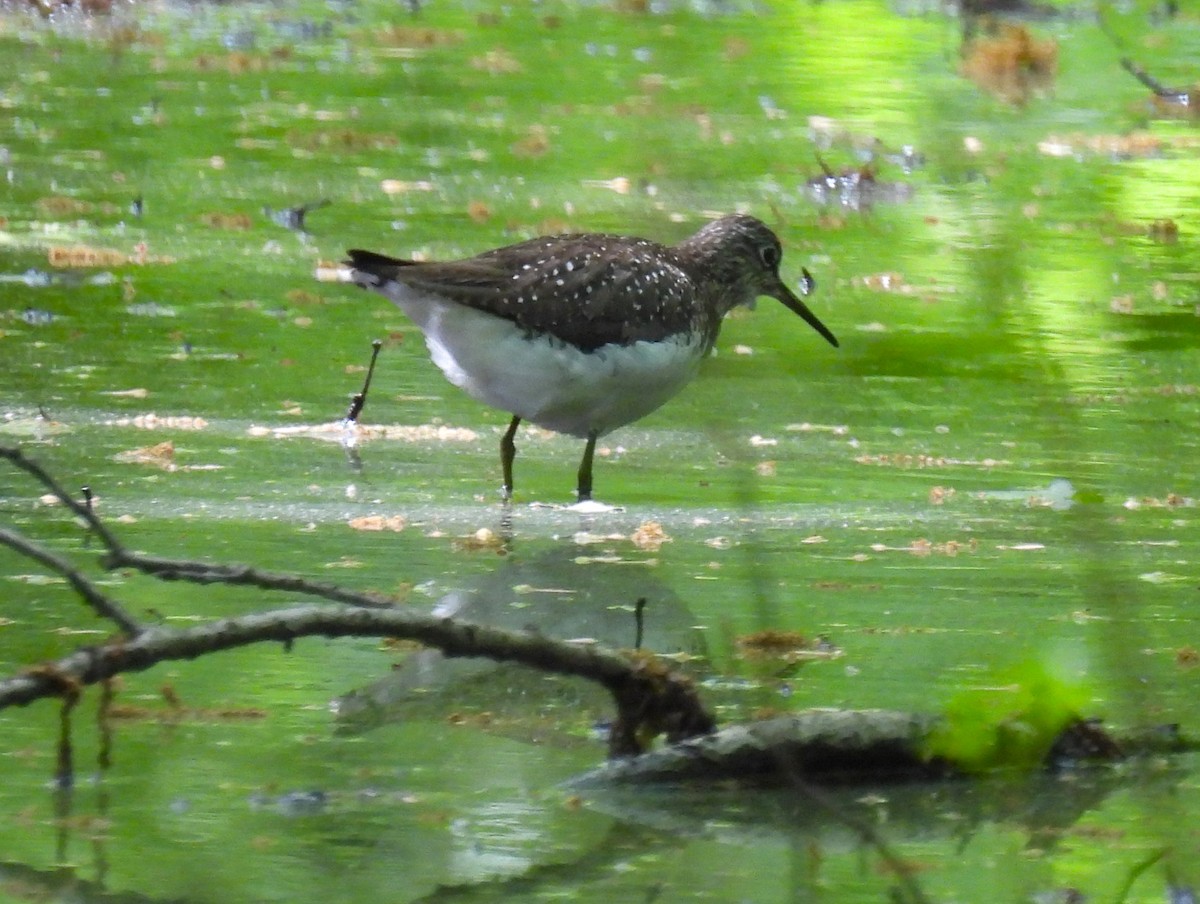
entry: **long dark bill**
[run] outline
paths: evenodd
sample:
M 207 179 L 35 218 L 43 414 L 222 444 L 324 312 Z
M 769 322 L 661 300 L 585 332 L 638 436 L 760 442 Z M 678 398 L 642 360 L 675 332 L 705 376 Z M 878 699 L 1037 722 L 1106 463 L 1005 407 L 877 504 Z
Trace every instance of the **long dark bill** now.
M 780 280 L 778 293 L 775 297 L 792 311 L 803 319 L 833 346 L 838 347 L 839 343 L 835 336 L 803 302 Z M 808 271 L 803 270 L 805 295 L 809 294 L 816 284 Z

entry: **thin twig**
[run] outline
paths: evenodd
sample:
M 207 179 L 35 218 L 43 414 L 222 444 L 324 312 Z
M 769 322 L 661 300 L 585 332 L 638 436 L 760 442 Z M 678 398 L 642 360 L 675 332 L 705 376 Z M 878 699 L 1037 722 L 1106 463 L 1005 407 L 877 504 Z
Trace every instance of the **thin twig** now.
M 90 505 L 76 501 L 40 464 L 24 455 L 20 448 L 0 446 L 0 456 L 31 475 L 54 495 L 100 537 L 107 551 L 102 563 L 109 569 L 129 567 L 164 580 L 184 580 L 199 584 L 223 583 L 258 587 L 262 589 L 300 593 L 367 608 L 387 608 L 394 602 L 382 594 L 352 591 L 329 583 L 309 580 L 295 575 L 273 573 L 242 565 L 217 565 L 191 560 L 174 559 L 140 554 L 129 550 L 106 526 Z M 128 633 L 134 634 L 143 629 L 126 615 L 127 622 L 117 621 Z M 52 567 L 71 568 L 59 559 Z
M 1190 106 L 1190 90 L 1170 88 L 1160 82 L 1134 61 L 1128 58 L 1122 58 L 1120 62 L 1121 66 L 1155 94 L 1160 99 L 1183 106 Z
M 106 547 L 112 552 L 121 546 L 114 536 L 100 520 L 91 506 L 77 501 L 39 464 L 25 455 L 19 447 L 8 447 L 0 446 L 0 458 L 6 459 L 19 468 L 27 472 L 46 487 L 66 506 L 79 517 L 99 536 Z
M 128 550 L 114 538 L 114 546 L 106 560 L 110 568 L 129 567 L 165 581 L 186 581 L 199 584 L 217 583 L 256 587 L 267 590 L 298 593 L 364 608 L 377 609 L 393 608 L 396 601 L 381 593 L 351 590 L 331 583 L 316 581 L 292 574 L 272 572 L 237 563 L 225 565 L 147 555 Z
M 14 530 L 0 527 L 0 543 L 36 561 L 64 577 L 78 594 L 101 616 L 115 621 L 126 635 L 135 636 L 144 629 L 139 622 L 127 613 L 121 604 L 101 591 L 86 577 L 68 561 L 33 542 Z

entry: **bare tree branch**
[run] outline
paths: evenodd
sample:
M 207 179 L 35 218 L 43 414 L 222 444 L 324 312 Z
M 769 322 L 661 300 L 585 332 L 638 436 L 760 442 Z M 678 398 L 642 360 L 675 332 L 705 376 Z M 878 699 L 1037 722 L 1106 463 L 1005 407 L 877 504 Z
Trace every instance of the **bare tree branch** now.
M 255 587 L 266 590 L 299 593 L 363 608 L 384 609 L 395 607 L 395 600 L 380 592 L 356 591 L 326 582 L 316 581 L 293 574 L 272 572 L 237 563 L 225 565 L 152 556 L 128 550 L 113 536 L 113 545 L 104 560 L 108 568 L 129 567 L 165 581 L 184 581 L 200 584 L 212 584 L 217 583 Z
M 222 620 L 186 629 L 149 628 L 133 631 L 131 639 L 88 648 L 0 683 L 0 707 L 23 705 L 41 697 L 73 695 L 82 686 L 102 681 L 121 672 L 146 670 L 160 661 L 195 658 L 207 653 L 269 640 L 289 642 L 304 636 L 379 636 L 407 638 L 440 649 L 446 656 L 473 656 L 517 662 L 547 671 L 584 677 L 602 683 L 614 697 L 619 712 L 609 739 L 611 756 L 641 753 L 650 739 L 663 732 L 673 742 L 715 730 L 715 721 L 701 703 L 692 683 L 644 652 L 627 656 L 598 647 L 583 647 L 539 636 L 395 609 L 391 601 L 379 594 L 363 593 L 293 575 L 266 572 L 243 565 L 219 565 L 149 556 L 129 551 L 88 506 L 75 501 L 47 471 L 16 448 L 0 446 L 0 454 L 44 485 L 101 537 L 108 553 L 101 558 L 107 568 L 131 567 L 164 580 L 247 585 L 265 589 L 306 594 L 349 604 L 355 608 L 299 606 Z M 94 606 L 104 597 L 65 561 L 24 541 L 19 550 L 75 579 L 72 584 Z
M 24 455 L 20 448 L 0 446 L 0 456 L 28 473 L 44 486 L 99 536 L 107 551 L 101 562 L 108 569 L 128 567 L 164 580 L 183 580 L 201 584 L 222 583 L 257 587 L 269 590 L 299 593 L 366 608 L 385 608 L 395 603 L 384 594 L 353 591 L 330 583 L 310 580 L 297 575 L 274 573 L 239 564 L 223 565 L 145 555 L 130 550 L 111 532 L 92 508 L 73 499 L 58 482 L 40 464 Z
M 305 636 L 343 637 L 348 636 L 398 637 L 415 640 L 443 651 L 447 656 L 483 656 L 500 661 L 512 661 L 555 673 L 580 676 L 603 683 L 617 701 L 621 731 L 614 730 L 614 752 L 637 752 L 616 747 L 619 742 L 626 745 L 649 729 L 666 731 L 672 740 L 713 729 L 713 720 L 702 708 L 690 680 L 672 673 L 644 654 L 625 655 L 599 646 L 566 643 L 537 635 L 396 609 L 384 610 L 329 606 L 303 605 L 226 619 L 183 629 L 148 627 L 137 636 L 83 649 L 0 682 L 0 708 L 27 704 L 43 697 L 60 697 L 123 672 L 144 671 L 163 661 L 191 659 L 214 652 L 266 641 L 290 642 Z M 681 702 L 690 703 L 693 712 L 678 713 Z
M 101 591 L 75 567 L 58 555 L 32 542 L 16 531 L 0 526 L 0 543 L 62 575 L 79 595 L 101 616 L 116 622 L 127 636 L 135 636 L 144 629 L 139 622 L 127 613 L 122 605 Z

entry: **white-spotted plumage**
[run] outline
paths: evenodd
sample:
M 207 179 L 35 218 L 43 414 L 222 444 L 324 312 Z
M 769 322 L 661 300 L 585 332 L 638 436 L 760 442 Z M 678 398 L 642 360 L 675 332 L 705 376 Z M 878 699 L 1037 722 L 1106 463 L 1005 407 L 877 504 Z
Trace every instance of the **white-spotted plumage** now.
M 677 246 L 665 246 L 643 239 L 595 234 L 552 236 L 488 251 L 470 259 L 441 263 L 416 263 L 358 250 L 350 251 L 353 282 L 384 295 L 404 310 L 425 336 L 433 360 L 451 382 L 482 402 L 515 415 L 500 445 L 506 499 L 511 494 L 515 431 L 521 419 L 588 440 L 577 483 L 580 500 L 590 499 L 592 460 L 596 438 L 654 411 L 690 381 L 715 342 L 723 316 L 736 305 L 751 305 L 759 294 L 775 296 L 836 346 L 836 339 L 778 277 L 780 246 L 772 231 L 753 217 L 734 215 L 712 222 Z M 805 295 L 811 283 L 806 272 Z

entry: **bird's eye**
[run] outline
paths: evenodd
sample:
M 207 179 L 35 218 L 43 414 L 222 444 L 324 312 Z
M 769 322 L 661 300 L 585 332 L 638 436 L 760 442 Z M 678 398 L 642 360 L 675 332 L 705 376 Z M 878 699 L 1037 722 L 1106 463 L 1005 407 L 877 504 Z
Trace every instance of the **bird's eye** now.
M 760 258 L 762 262 L 767 268 L 774 269 L 778 267 L 781 256 L 780 249 L 774 245 L 764 245 L 759 250 Z

